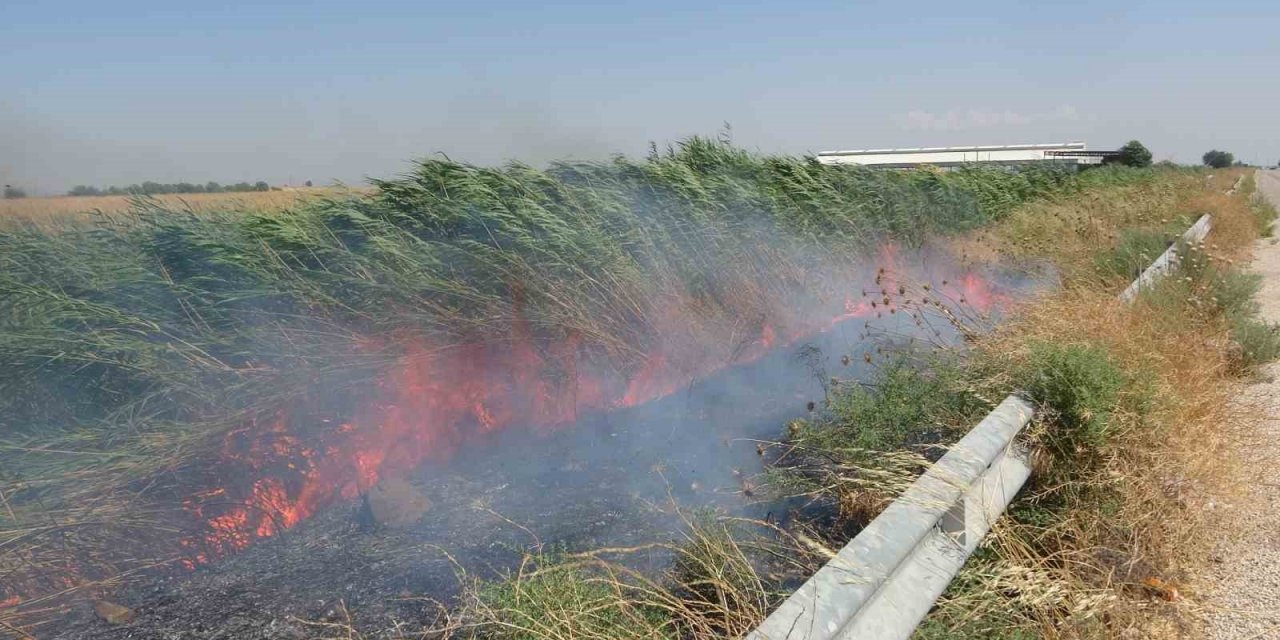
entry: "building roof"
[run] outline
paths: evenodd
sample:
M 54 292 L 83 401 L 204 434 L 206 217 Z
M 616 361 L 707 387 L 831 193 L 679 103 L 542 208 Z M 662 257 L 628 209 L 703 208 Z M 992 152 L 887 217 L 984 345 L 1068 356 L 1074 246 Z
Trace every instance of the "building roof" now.
M 1046 151 L 1051 150 L 1086 150 L 1086 142 L 1066 142 L 1061 143 L 967 146 L 938 147 L 900 148 L 868 149 L 825 151 L 819 152 L 817 156 L 827 156 L 889 154 L 913 154 L 947 152 L 955 152 L 959 153 L 972 152 L 1036 150 Z
M 817 153 L 818 160 L 825 164 L 853 164 L 888 167 L 912 167 L 921 165 L 942 166 L 960 166 L 977 163 L 1000 164 L 1020 164 L 1046 162 L 1077 164 L 1097 164 L 1103 161 L 1099 154 L 1087 152 L 1085 142 L 1066 142 L 1060 143 L 935 147 L 826 151 Z

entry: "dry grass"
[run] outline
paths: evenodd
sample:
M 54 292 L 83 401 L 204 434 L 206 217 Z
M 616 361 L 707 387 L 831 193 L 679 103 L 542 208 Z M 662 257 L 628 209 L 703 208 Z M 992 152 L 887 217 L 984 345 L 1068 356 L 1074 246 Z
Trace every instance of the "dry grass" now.
M 1152 592 L 1150 585 L 1177 585 L 1207 556 L 1209 523 L 1216 515 L 1207 497 L 1228 495 L 1236 477 L 1227 454 L 1229 441 L 1240 438 L 1247 416 L 1232 415 L 1228 398 L 1233 390 L 1232 362 L 1225 348 L 1227 328 L 1221 323 L 1171 325 L 1170 319 L 1144 304 L 1125 310 L 1108 293 L 1075 288 L 1029 306 L 1019 320 L 982 347 L 986 355 L 1005 368 L 1016 369 L 1028 356 L 1028 345 L 1035 343 L 1101 345 L 1123 371 L 1151 376 L 1150 412 L 1117 411 L 1096 463 L 1086 468 L 1060 454 L 1039 457 L 1043 474 L 1022 499 L 1023 517 L 1001 519 L 990 542 L 999 559 L 987 568 L 987 588 L 963 594 L 960 603 L 973 616 L 982 615 L 982 606 L 1008 607 L 1009 603 L 992 592 L 1015 593 L 1012 604 L 1047 638 L 1114 637 L 1128 629 L 1142 629 L 1156 622 L 1149 614 L 1154 610 L 1182 613 L 1150 595 L 1172 597 L 1172 593 Z M 1125 393 L 1140 394 L 1146 390 L 1132 387 Z
M 1098 347 L 1128 377 L 1103 444 L 1067 452 L 1044 445 L 1061 425 L 1038 424 L 1030 435 L 1037 444 L 1036 473 L 1030 486 L 985 542 L 988 549 L 970 562 L 920 636 L 925 638 L 1030 637 L 1058 638 L 1199 637 L 1196 598 L 1183 584 L 1208 559 L 1214 521 L 1222 516 L 1216 500 L 1238 493 L 1243 472 L 1229 452 L 1248 437 L 1251 416 L 1229 401 L 1239 388 L 1239 349 L 1233 349 L 1229 321 L 1177 282 L 1129 307 L 1116 302 L 1112 288 L 1087 275 L 1085 256 L 1093 251 L 1077 237 L 1065 237 L 1056 251 L 1063 264 L 1077 266 L 1065 289 L 1024 306 L 1014 320 L 978 344 L 977 355 L 993 371 L 1015 371 L 1026 366 L 1035 345 Z M 1214 213 L 1214 228 L 1205 245 L 1220 267 L 1244 259 L 1259 231 L 1244 194 L 1224 195 L 1237 176 L 1220 171 L 1209 190 L 1201 186 L 1163 202 L 1178 210 Z M 1110 230 L 1125 224 L 1094 217 L 1097 229 Z M 1142 213 L 1138 220 L 1151 220 L 1143 204 L 1119 214 Z
M 623 549 L 603 549 L 587 553 L 557 554 L 535 550 L 511 575 L 499 580 L 469 580 L 461 604 L 441 612 L 440 623 L 423 632 L 425 637 L 484 638 L 498 640 L 607 640 L 706 639 L 743 636 L 756 627 L 783 596 L 768 585 L 779 580 L 778 572 L 800 577 L 812 573 L 831 553 L 767 523 L 706 515 L 685 517 L 683 540 Z M 635 570 L 616 559 L 636 553 L 671 557 L 673 569 L 657 577 Z
M 1086 191 L 1068 196 L 1031 202 L 1013 211 L 1005 220 L 954 241 L 955 253 L 977 262 L 992 261 L 1003 258 L 1049 259 L 1069 281 L 1093 276 L 1093 258 L 1101 247 L 1115 246 L 1124 230 L 1157 229 L 1179 234 L 1203 212 L 1227 210 L 1234 212 L 1247 210 L 1247 199 L 1225 194 L 1243 170 L 1218 171 L 1210 180 L 1203 174 L 1191 171 L 1163 180 Z M 1215 222 L 1217 242 L 1225 246 L 1236 246 L 1252 229 L 1249 217 L 1232 215 Z
M 118 213 L 130 210 L 131 196 L 90 196 L 80 197 L 62 196 L 0 200 L 0 224 L 61 225 L 71 221 L 86 219 L 95 212 Z M 310 199 L 338 195 L 349 192 L 343 189 L 321 188 L 299 188 L 289 190 L 203 194 L 170 194 L 153 197 L 166 207 L 197 212 L 235 210 L 271 211 L 294 207 Z

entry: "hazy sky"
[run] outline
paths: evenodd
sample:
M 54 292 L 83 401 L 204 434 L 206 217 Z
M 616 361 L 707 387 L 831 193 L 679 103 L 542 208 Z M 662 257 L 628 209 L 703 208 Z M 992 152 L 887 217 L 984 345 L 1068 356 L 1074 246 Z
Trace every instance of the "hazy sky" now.
M 714 134 L 728 121 L 737 143 L 762 151 L 803 153 L 838 148 L 1083 141 L 1104 149 L 1138 137 L 1160 158 L 1189 162 L 1216 146 L 1254 163 L 1280 161 L 1280 2 L 973 2 L 711 2 L 656 0 L 633 2 L 325 2 L 134 0 L 61 2 L 5 0 L 0 11 L 0 180 L 48 194 L 76 184 L 122 184 L 144 181 L 348 181 L 403 172 L 409 159 L 439 153 L 476 163 L 644 153 L 650 140 L 663 144 L 691 134 Z

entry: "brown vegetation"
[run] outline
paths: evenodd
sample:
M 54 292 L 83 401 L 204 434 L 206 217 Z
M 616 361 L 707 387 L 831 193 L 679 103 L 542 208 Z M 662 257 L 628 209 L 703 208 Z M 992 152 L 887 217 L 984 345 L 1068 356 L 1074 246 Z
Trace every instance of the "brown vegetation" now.
M 991 371 L 1015 371 L 1026 366 L 1037 345 L 1096 348 L 1126 377 L 1104 441 L 1096 447 L 1076 444 L 1074 450 L 1053 449 L 1054 416 L 1040 419 L 1030 435 L 1039 461 L 1034 479 L 986 541 L 987 548 L 969 563 L 919 636 L 927 638 L 1030 637 L 1061 638 L 1200 637 L 1196 595 L 1185 583 L 1210 556 L 1212 522 L 1221 516 L 1220 500 L 1238 491 L 1243 470 L 1233 463 L 1229 445 L 1248 437 L 1251 416 L 1230 401 L 1247 369 L 1214 289 L 1179 276 L 1127 307 L 1115 300 L 1115 289 L 1088 274 L 1089 256 L 1097 251 L 1076 234 L 1062 234 L 1054 245 L 1036 245 L 1054 253 L 1069 275 L 1064 289 L 1024 306 L 1015 319 L 979 344 L 976 357 Z M 1170 216 L 1208 212 L 1214 214 L 1214 228 L 1203 247 L 1218 269 L 1245 259 L 1261 228 L 1245 194 L 1225 195 L 1236 176 L 1224 171 L 1208 189 L 1198 186 L 1145 194 L 1164 208 L 1122 197 L 1110 207 L 1084 206 L 1095 214 L 1057 215 L 1052 223 L 1087 230 L 1099 239 L 1130 223 L 1158 226 Z M 994 234 L 1026 234 L 1018 215 Z
M 86 196 L 82 197 L 62 196 L 0 200 L 0 224 L 32 224 L 40 226 L 65 223 L 91 217 L 95 212 L 122 213 L 131 209 L 132 196 Z M 198 212 L 241 209 L 257 211 L 269 211 L 293 207 L 309 199 L 342 194 L 346 190 L 323 188 L 305 188 L 257 192 L 238 192 L 195 194 L 174 194 L 151 196 L 165 207 Z

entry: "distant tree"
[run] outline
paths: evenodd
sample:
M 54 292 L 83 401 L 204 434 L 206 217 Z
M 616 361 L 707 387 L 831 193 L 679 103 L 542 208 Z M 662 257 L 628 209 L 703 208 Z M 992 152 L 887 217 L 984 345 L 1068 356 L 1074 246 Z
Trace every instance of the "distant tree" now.
M 243 182 L 225 186 L 213 181 L 202 184 L 182 182 L 178 183 L 160 183 L 147 180 L 140 185 L 132 184 L 125 187 L 114 186 L 101 188 L 85 185 L 77 185 L 67 192 L 71 196 L 110 195 L 149 195 L 235 192 L 269 191 L 271 187 L 266 182 L 260 181 L 255 184 Z
M 1214 168 L 1225 168 L 1231 166 L 1235 160 L 1233 154 L 1224 151 L 1212 150 L 1202 155 L 1202 162 L 1207 166 Z
M 305 186 L 307 187 L 311 187 L 314 185 L 313 184 L 311 180 L 307 180 L 306 182 L 305 180 Z
M 1139 140 L 1130 140 L 1118 150 L 1120 154 L 1116 161 L 1118 163 L 1126 166 L 1137 167 L 1149 167 L 1152 163 L 1152 154 Z
M 3 199 L 19 199 L 27 197 L 26 193 L 23 189 L 9 185 L 5 185 L 3 192 Z

